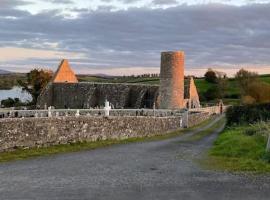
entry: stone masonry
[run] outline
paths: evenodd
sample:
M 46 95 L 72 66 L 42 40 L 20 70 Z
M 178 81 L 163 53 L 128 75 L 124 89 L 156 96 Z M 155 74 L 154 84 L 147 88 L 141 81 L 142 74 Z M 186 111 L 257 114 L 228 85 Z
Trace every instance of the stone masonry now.
M 53 106 L 58 109 L 67 108 L 72 108 L 76 109 L 81 108 L 93 108 L 100 107 L 104 105 L 105 100 L 108 100 L 113 106 L 113 108 L 152 108 L 154 103 L 157 103 L 158 93 L 159 86 L 147 85 L 125 84 L 103 83 L 87 83 L 50 83 L 44 91 L 43 91 L 38 99 L 38 104 L 42 109 L 45 104 L 48 106 Z
M 184 52 L 162 52 L 161 57 L 160 80 L 160 108 L 163 109 L 179 109 L 184 108 Z
M 191 85 L 187 86 L 191 89 L 185 91 L 184 86 L 184 52 L 178 51 L 176 52 L 163 52 L 161 55 L 160 85 L 127 84 L 103 83 L 79 83 L 76 77 L 70 67 L 67 60 L 63 60 L 59 66 L 53 79 L 41 93 L 38 99 L 37 106 L 41 108 L 52 106 L 56 108 L 72 108 L 76 109 L 101 107 L 104 106 L 105 99 L 112 103 L 114 108 L 151 108 L 155 107 L 161 109 L 176 109 L 200 107 L 199 97 L 193 79 L 190 81 Z M 184 96 L 188 96 L 192 99 L 184 99 Z
M 17 148 L 29 148 L 71 143 L 77 142 L 113 139 L 121 140 L 122 139 L 138 137 L 147 137 L 157 135 L 165 134 L 171 131 L 180 129 L 180 121 L 181 117 L 161 117 L 157 118 L 153 117 L 111 117 L 107 118 L 103 117 L 93 117 L 81 116 L 79 117 L 64 117 L 42 118 L 18 118 L 0 119 L 0 151 L 8 151 Z M 201 122 L 209 117 L 210 113 L 194 113 L 189 116 L 188 122 L 189 126 L 193 126 Z

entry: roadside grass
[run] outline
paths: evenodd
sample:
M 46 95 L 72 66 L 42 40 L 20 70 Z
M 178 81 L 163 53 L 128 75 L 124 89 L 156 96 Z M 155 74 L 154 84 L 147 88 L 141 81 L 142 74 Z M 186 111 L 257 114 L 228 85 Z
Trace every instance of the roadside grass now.
M 222 126 L 225 125 L 226 120 L 225 117 L 223 117 L 215 123 L 213 125 L 206 129 L 202 131 L 201 131 L 187 139 L 190 141 L 195 141 L 200 140 L 205 137 L 209 135 L 214 133 L 215 131 L 216 130 Z
M 249 129 L 249 126 L 235 126 L 233 127 L 227 127 L 220 135 L 209 152 L 209 157 L 202 163 L 207 167 L 220 170 L 236 172 L 246 172 L 261 173 L 270 172 L 270 153 L 265 151 L 267 140 L 264 136 L 257 134 L 253 135 L 249 135 L 244 132 Z
M 53 146 L 36 148 L 24 149 L 20 148 L 13 151 L 0 153 L 0 163 L 11 161 L 29 159 L 27 158 L 32 158 L 57 154 L 63 153 L 74 152 L 89 150 L 105 147 L 118 144 L 126 144 L 136 142 L 142 142 L 162 140 L 171 138 L 176 137 L 199 128 L 203 127 L 209 123 L 215 117 L 211 117 L 198 125 L 190 128 L 174 131 L 166 134 L 147 137 L 134 138 L 130 138 L 121 140 L 103 140 L 92 142 L 81 142 L 66 144 L 57 145 Z

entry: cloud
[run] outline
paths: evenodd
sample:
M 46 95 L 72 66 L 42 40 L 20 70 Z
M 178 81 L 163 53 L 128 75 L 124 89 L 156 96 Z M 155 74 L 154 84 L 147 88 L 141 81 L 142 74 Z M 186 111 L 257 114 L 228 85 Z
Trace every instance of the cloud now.
M 152 3 L 156 5 L 165 5 L 178 4 L 178 1 L 174 0 L 154 0 Z
M 48 0 L 46 1 L 52 3 L 57 4 L 74 4 L 74 1 L 70 0 Z
M 19 61 L 27 59 L 31 59 L 35 58 L 40 59 L 40 58 L 45 59 L 51 59 L 53 58 L 60 59 L 64 57 L 64 58 L 68 58 L 74 59 L 78 58 L 82 59 L 85 57 L 84 54 L 77 53 L 56 51 L 50 50 L 33 49 L 23 48 L 6 47 L 2 47 L 1 49 L 0 47 L 0 53 L 1 57 L 0 58 L 0 62 L 4 62 L 15 61 L 13 60 Z
M 75 70 L 79 72 L 108 69 L 108 72 L 121 68 L 152 69 L 158 69 L 160 60 L 160 52 L 168 50 L 184 50 L 186 54 L 186 70 L 203 69 L 214 66 L 229 71 L 233 69 L 248 66 L 256 66 L 258 70 L 270 64 L 270 39 L 270 11 L 270 4 L 261 4 L 241 6 L 234 6 L 218 4 L 209 4 L 205 5 L 195 5 L 191 6 L 183 5 L 166 9 L 134 8 L 112 12 L 107 9 L 92 11 L 78 9 L 78 18 L 68 19 L 60 15 L 58 10 L 52 10 L 34 15 L 22 10 L 19 14 L 12 9 L 6 9 L 6 15 L 0 10 L 0 34 L 0 48 L 11 47 L 47 51 L 72 53 L 84 56 L 70 59 L 74 64 Z M 32 65 L 36 63 L 45 66 L 47 61 L 48 65 L 54 63 L 56 68 L 60 58 L 42 56 L 26 57 L 17 61 L 15 53 L 13 59 L 6 62 L 8 66 L 14 65 L 24 67 L 27 63 Z M 0 66 L 5 66 L 3 60 Z
M 33 3 L 29 1 L 19 0 L 1 0 L 0 3 L 0 7 L 1 9 L 8 8 L 13 8 L 13 7 L 25 5 L 31 4 Z

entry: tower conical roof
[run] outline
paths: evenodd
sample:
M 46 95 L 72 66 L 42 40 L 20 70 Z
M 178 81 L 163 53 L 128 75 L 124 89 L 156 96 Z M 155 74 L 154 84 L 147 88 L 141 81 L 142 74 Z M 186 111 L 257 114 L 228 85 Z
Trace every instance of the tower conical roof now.
M 78 81 L 78 80 L 73 71 L 69 65 L 68 61 L 69 60 L 63 59 L 60 64 L 53 78 L 53 83 L 77 83 Z

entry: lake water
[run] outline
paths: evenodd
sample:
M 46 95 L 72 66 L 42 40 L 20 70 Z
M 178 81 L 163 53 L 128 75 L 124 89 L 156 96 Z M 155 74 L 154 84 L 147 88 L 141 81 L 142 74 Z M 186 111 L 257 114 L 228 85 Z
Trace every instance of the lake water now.
M 30 94 L 26 92 L 23 92 L 21 88 L 19 87 L 14 87 L 10 90 L 0 90 L 0 101 L 4 99 L 6 99 L 10 97 L 11 98 L 18 98 L 22 101 L 25 102 L 29 100 L 30 102 L 31 100 L 32 99 Z

